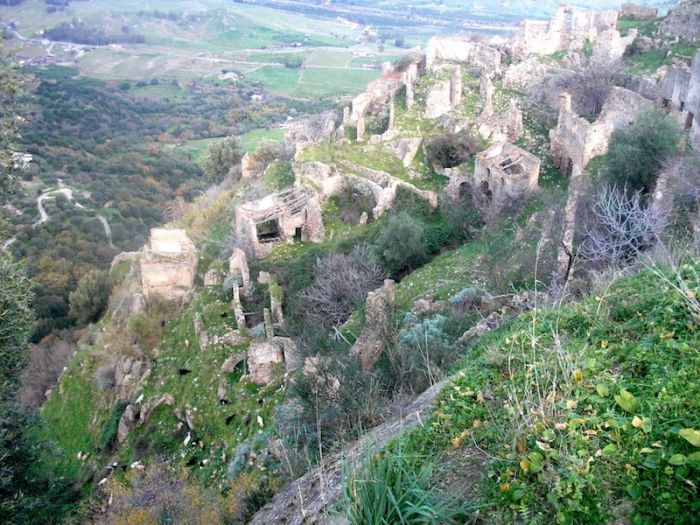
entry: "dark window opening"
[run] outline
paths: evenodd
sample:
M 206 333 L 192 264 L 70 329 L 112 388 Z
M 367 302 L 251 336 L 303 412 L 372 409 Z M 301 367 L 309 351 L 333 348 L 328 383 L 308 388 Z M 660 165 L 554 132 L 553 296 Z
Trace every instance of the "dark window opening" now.
M 484 194 L 490 201 L 492 197 L 492 193 L 489 187 L 489 185 L 487 181 L 482 181 L 480 185 L 480 189 L 483 194 Z
M 295 242 L 301 242 L 302 238 L 302 229 L 301 227 L 297 227 L 295 230 L 294 239 Z
M 670 106 L 670 100 L 666 98 L 663 98 L 662 103 L 662 107 L 665 108 L 669 108 Z
M 684 112 L 685 106 L 685 102 L 681 101 L 683 102 L 680 102 L 679 110 L 682 112 L 683 110 Z
M 258 241 L 262 243 L 267 242 L 273 242 L 279 240 L 280 237 L 279 232 L 279 225 L 277 220 L 275 219 L 256 225 L 257 235 Z
M 458 194 L 460 199 L 466 199 L 471 197 L 472 195 L 472 190 L 471 185 L 467 182 L 462 182 L 459 186 L 459 192 Z
M 691 129 L 694 117 L 694 114 L 689 112 L 686 117 L 686 119 L 684 125 L 684 129 L 687 130 Z

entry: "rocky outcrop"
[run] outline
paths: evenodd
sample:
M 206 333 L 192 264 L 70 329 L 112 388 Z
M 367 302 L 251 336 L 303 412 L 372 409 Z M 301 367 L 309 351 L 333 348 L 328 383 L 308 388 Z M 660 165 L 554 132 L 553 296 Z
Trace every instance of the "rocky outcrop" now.
M 365 303 L 365 327 L 353 346 L 351 352 L 358 360 L 361 369 L 366 372 L 373 368 L 385 347 L 390 328 L 390 321 L 395 299 L 395 284 L 393 280 L 387 279 L 382 287 L 368 293 Z
M 677 6 L 670 10 L 666 17 L 660 23 L 658 29 L 658 34 L 672 38 L 677 38 L 683 41 L 692 43 L 700 41 L 700 3 L 696 0 L 679 2 Z
M 274 337 L 272 339 L 253 343 L 248 349 L 246 362 L 248 370 L 248 379 L 254 383 L 261 386 L 270 384 L 278 380 L 282 372 L 287 371 L 292 371 L 300 366 L 300 360 L 296 346 L 290 338 Z
M 393 154 L 399 159 L 400 159 L 404 167 L 408 167 L 414 160 L 419 150 L 423 140 L 422 137 L 415 137 L 411 138 L 405 138 L 399 139 L 390 144 L 390 148 Z
M 136 404 L 129 404 L 125 409 L 118 423 L 117 439 L 120 444 L 124 442 L 132 430 L 146 423 L 155 410 L 163 406 L 167 405 L 171 406 L 175 404 L 175 399 L 171 394 L 166 394 L 159 397 L 152 398 L 147 401 L 140 407 Z
M 626 3 L 621 5 L 619 12 L 619 17 L 622 18 L 640 20 L 652 20 L 658 17 L 658 8 L 645 5 L 630 3 Z

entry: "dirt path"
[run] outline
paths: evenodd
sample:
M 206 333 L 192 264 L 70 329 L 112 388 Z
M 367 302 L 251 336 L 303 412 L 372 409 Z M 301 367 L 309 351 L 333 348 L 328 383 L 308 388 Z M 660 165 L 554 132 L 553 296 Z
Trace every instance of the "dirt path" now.
M 357 468 L 371 451 L 380 449 L 390 441 L 417 425 L 422 425 L 430 413 L 432 402 L 445 385 L 453 379 L 448 378 L 432 386 L 412 403 L 396 418 L 373 429 L 342 451 L 327 458 L 321 464 L 290 484 L 286 489 L 276 495 L 273 500 L 256 513 L 249 523 L 253 525 L 270 525 L 280 523 L 287 525 L 295 525 L 321 523 L 325 522 L 323 513 L 342 496 L 343 469 Z

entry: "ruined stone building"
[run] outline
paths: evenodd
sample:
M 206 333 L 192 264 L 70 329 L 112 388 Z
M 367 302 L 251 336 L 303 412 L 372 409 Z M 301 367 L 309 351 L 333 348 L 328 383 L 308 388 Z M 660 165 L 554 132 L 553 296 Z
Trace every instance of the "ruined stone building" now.
M 185 231 L 180 229 L 171 229 L 157 228 L 150 231 L 149 243 L 143 248 L 140 264 L 141 281 L 144 295 L 149 299 L 158 296 L 167 300 L 174 300 L 179 301 L 193 285 L 197 270 L 198 259 L 194 244 L 187 236 Z
M 449 112 L 461 104 L 463 87 L 463 80 L 461 66 L 442 66 L 440 73 L 441 77 L 431 86 L 427 93 L 424 114 L 426 118 L 436 118 Z
M 254 258 L 261 258 L 271 251 L 275 244 L 282 242 L 291 243 L 295 241 L 312 242 L 323 242 L 325 231 L 321 215 L 321 208 L 313 190 L 306 186 L 296 186 L 254 201 L 244 203 L 235 209 L 235 228 L 239 247 Z
M 567 5 L 561 5 L 557 10 L 550 21 L 538 21 L 526 20 L 521 22 L 512 40 L 511 47 L 514 56 L 521 59 L 533 54 L 541 54 L 546 55 L 568 49 L 580 49 L 587 42 L 594 42 L 603 31 L 616 30 L 618 12 L 613 10 L 601 11 L 574 8 Z
M 538 189 L 538 183 L 541 162 L 536 156 L 513 144 L 507 142 L 503 142 L 493 146 L 488 149 L 477 154 L 474 173 L 471 184 L 474 191 L 478 191 L 486 197 L 487 201 L 497 206 L 511 199 L 517 199 L 530 194 Z
M 652 103 L 638 94 L 624 88 L 614 87 L 603 107 L 601 114 L 595 122 L 590 122 L 573 111 L 570 94 L 564 92 L 560 96 L 560 106 L 557 127 L 550 131 L 551 152 L 555 165 L 568 177 L 575 173 L 581 173 L 586 167 L 592 158 L 603 154 L 607 151 L 611 135 L 615 128 L 632 123 L 635 119 L 638 112 L 645 107 L 652 107 Z
M 700 151 L 700 50 L 695 56 L 690 67 L 676 66 L 669 68 L 659 85 L 662 106 L 680 121 L 684 129 L 690 132 L 690 142 L 694 149 Z
M 448 63 L 467 64 L 479 72 L 484 72 L 490 76 L 499 73 L 501 64 L 501 56 L 499 51 L 485 43 L 473 41 L 466 37 L 452 36 L 454 37 L 433 37 L 428 41 L 426 53 L 426 67 L 431 70 L 441 63 Z

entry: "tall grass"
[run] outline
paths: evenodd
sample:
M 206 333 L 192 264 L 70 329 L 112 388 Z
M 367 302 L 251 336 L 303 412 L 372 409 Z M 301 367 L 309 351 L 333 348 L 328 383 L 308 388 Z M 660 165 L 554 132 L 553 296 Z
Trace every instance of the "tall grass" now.
M 432 464 L 423 462 L 419 456 L 405 454 L 399 451 L 393 453 L 389 452 L 369 457 L 343 488 L 347 506 L 346 517 L 352 525 L 423 524 L 450 523 L 456 513 L 456 509 L 452 501 L 431 491 L 430 484 L 432 472 Z

